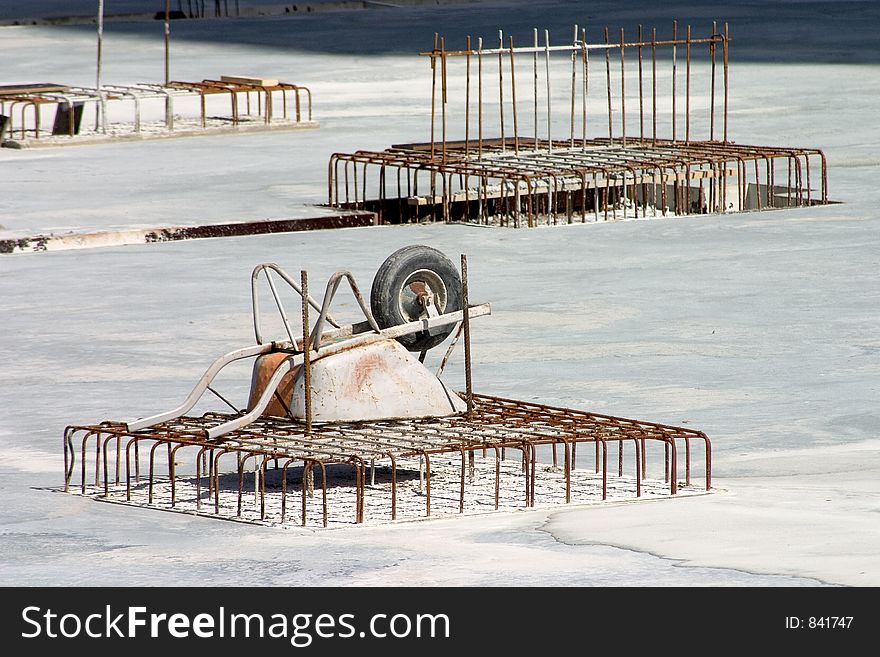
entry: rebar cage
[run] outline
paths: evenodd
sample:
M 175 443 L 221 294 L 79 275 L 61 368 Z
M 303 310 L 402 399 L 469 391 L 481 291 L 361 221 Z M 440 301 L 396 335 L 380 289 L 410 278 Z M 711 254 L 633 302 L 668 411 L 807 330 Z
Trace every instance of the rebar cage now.
M 659 39 L 655 27 L 648 38 L 640 25 L 635 40 L 628 41 L 623 29 L 614 40 L 606 27 L 601 42 L 588 43 L 585 30 L 575 26 L 571 43 L 551 45 L 549 32 L 534 30 L 533 45 L 517 46 L 499 31 L 498 47 L 490 48 L 468 36 L 463 50 L 447 50 L 445 39 L 435 35 L 433 50 L 420 54 L 430 59 L 432 80 L 430 142 L 402 144 L 384 150 L 333 154 L 328 165 L 328 201 L 331 206 L 375 210 L 381 222 L 460 221 L 517 226 L 677 214 L 730 212 L 828 203 L 826 156 L 819 149 L 741 145 L 729 140 L 729 27 L 713 23 L 710 35 L 696 38 L 689 25 L 682 31 L 674 21 L 670 37 Z M 563 123 L 567 129 L 567 139 L 553 136 Z M 553 108 L 563 102 L 567 116 Z
M 489 396 L 473 394 L 473 416 L 392 421 L 315 425 L 307 432 L 304 423 L 282 418 L 265 418 L 215 440 L 205 437 L 208 430 L 230 420 L 230 414 L 210 413 L 197 417 L 182 417 L 141 431 L 129 431 L 124 424 L 111 422 L 67 428 L 64 435 L 65 490 L 112 501 L 260 523 L 325 527 L 364 522 L 423 517 L 447 513 L 468 513 L 565 503 L 633 499 L 693 493 L 711 488 L 711 442 L 702 431 Z M 648 479 L 648 453 L 655 446 L 663 452 L 662 481 Z M 591 468 L 577 470 L 578 447 L 592 446 Z M 617 469 L 609 469 L 609 445 L 617 445 Z M 552 451 L 552 465 L 538 462 L 540 448 Z M 419 487 L 402 485 L 419 470 Z M 693 469 L 701 470 L 702 486 L 692 484 Z M 684 479 L 679 481 L 680 450 L 684 451 Z M 315 469 L 321 471 L 320 495 L 316 495 Z M 182 476 L 182 464 L 188 455 L 191 471 Z M 290 494 L 299 492 L 300 503 L 295 511 Z M 625 458 L 625 444 L 632 444 L 631 457 Z M 508 451 L 518 454 L 512 462 L 506 458 Z M 367 497 L 375 497 L 367 514 Z M 376 482 L 377 463 L 382 481 Z

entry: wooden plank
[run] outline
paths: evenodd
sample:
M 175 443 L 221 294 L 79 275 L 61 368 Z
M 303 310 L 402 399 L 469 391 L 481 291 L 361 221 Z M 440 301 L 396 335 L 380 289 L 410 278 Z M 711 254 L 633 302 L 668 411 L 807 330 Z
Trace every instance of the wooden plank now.
M 233 75 L 221 75 L 221 81 L 236 84 L 270 87 L 276 86 L 279 84 L 279 80 L 275 79 L 251 76 Z
M 52 83 L 35 83 L 31 84 L 0 85 L 0 96 L 5 95 L 19 95 L 32 93 L 55 92 L 63 93 L 69 91 L 69 87 L 65 85 L 61 85 Z

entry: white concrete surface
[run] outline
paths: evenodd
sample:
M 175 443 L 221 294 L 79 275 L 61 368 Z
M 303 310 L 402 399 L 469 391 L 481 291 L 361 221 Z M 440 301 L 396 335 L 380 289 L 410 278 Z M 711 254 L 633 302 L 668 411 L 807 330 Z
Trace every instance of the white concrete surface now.
M 731 133 L 736 141 L 822 147 L 830 160 L 830 197 L 845 204 L 789 211 L 521 230 L 436 225 L 353 229 L 0 257 L 0 403 L 4 418 L 0 428 L 0 580 L 3 584 L 630 585 L 877 585 L 880 581 L 878 406 L 880 373 L 877 188 L 880 130 L 874 117 L 880 70 L 870 48 L 878 9 L 870 3 L 849 4 L 846 16 L 832 12 L 835 3 L 791 2 L 768 6 L 753 3 L 728 10 L 734 35 Z M 66 424 L 134 417 L 174 405 L 216 355 L 251 342 L 247 276 L 257 262 L 276 261 L 293 272 L 306 267 L 317 282 L 338 268 L 350 268 L 365 286 L 384 257 L 401 245 L 420 242 L 469 257 L 472 298 L 493 302 L 493 316 L 474 324 L 475 386 L 479 391 L 704 429 L 714 441 L 717 495 L 636 505 L 562 509 L 301 534 L 97 503 L 51 491 L 62 483 L 61 434 Z M 562 34 L 576 12 L 567 4 L 540 3 L 501 13 L 490 5 L 449 9 L 320 15 L 292 20 L 225 22 L 222 45 L 204 23 L 179 30 L 175 69 L 180 77 L 205 76 L 233 69 L 299 80 L 315 90 L 318 131 L 0 153 L 2 233 L 137 226 L 195 216 L 211 220 L 284 215 L 292 206 L 324 199 L 326 158 L 335 150 L 382 147 L 426 134 L 426 62 L 411 54 L 429 42 L 436 23 L 452 35 L 547 25 Z M 3 28 L 0 54 L 31 52 L 2 73 L 1 83 L 52 78 L 88 83 L 93 55 L 90 32 L 81 29 Z M 161 39 L 134 27 L 108 36 L 108 77 L 149 79 L 161 75 Z M 650 11 L 598 2 L 588 10 L 591 25 L 709 18 L 701 3 Z M 225 383 L 232 395 L 247 388 L 247 371 Z M 759 41 L 778 33 L 778 51 Z

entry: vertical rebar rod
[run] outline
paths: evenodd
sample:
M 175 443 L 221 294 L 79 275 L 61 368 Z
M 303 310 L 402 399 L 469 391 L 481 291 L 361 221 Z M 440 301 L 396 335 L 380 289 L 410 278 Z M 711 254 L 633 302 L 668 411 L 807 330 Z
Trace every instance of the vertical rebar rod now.
M 471 37 L 469 34 L 466 39 L 466 87 L 465 110 L 465 158 L 469 155 L 470 119 L 470 85 L 471 53 Z M 465 180 L 465 186 L 467 189 L 467 177 Z M 467 209 L 467 198 L 465 206 Z
M 538 29 L 534 27 L 533 32 L 534 41 L 533 64 L 533 70 L 534 116 L 533 120 L 534 126 L 534 141 L 535 149 L 538 148 L 539 135 L 538 116 L 538 55 L 537 50 L 539 46 Z
M 95 128 L 96 132 L 101 126 L 106 133 L 106 104 L 104 96 L 102 92 L 102 62 L 103 40 L 104 8 L 104 0 L 99 0 L 97 20 L 97 54 L 96 77 L 96 89 L 99 97 L 100 123 L 97 115 Z M 37 131 L 40 126 L 37 125 Z
M 724 30 L 723 51 L 724 94 L 723 125 L 723 132 L 724 144 L 728 143 L 728 112 L 729 90 L 729 30 L 728 23 L 725 22 Z
M 442 142 L 442 157 L 444 164 L 446 160 L 446 115 L 447 93 L 446 61 L 445 48 L 445 39 L 441 37 L 440 42 L 441 74 L 441 120 Z
M 571 54 L 571 87 L 570 110 L 570 146 L 574 148 L 575 136 L 575 120 L 576 98 L 577 59 L 577 50 L 578 26 L 575 24 L 572 49 Z
M 672 140 L 676 141 L 676 90 L 677 56 L 677 21 L 673 19 L 672 36 L 673 45 L 672 43 Z
M 545 71 L 547 99 L 547 127 L 548 149 L 551 153 L 553 148 L 552 135 L 552 127 L 551 118 L 552 114 L 551 107 L 551 93 L 550 70 L 550 51 L 549 30 L 544 30 L 545 42 Z
M 622 139 L 622 145 L 626 148 L 626 119 L 625 96 L 625 49 L 624 28 L 620 28 L 620 56 L 621 78 L 620 82 L 621 96 L 621 117 Z
M 586 29 L 582 27 L 581 36 L 582 79 L 582 149 L 586 151 L 587 125 L 587 109 L 588 87 L 588 50 L 586 46 Z
M 482 85 L 482 37 L 478 37 L 478 52 L 477 56 L 478 60 L 478 157 L 482 157 L 483 125 L 483 112 L 482 108 L 483 104 Z
M 512 109 L 514 136 L 514 147 L 515 153 L 519 154 L 519 139 L 517 115 L 516 80 L 515 76 L 514 53 L 514 41 L 512 35 L 509 38 L 509 56 L 511 81 Z
M 608 28 L 604 27 L 604 41 L 606 45 L 605 52 L 606 74 L 607 110 L 608 110 L 608 136 L 610 142 L 613 138 L 612 107 L 611 74 L 610 71 L 610 58 L 609 35 Z
M 685 141 L 689 143 L 690 137 L 690 88 L 691 66 L 691 26 L 687 25 L 686 50 L 686 126 L 686 132 Z
M 504 119 L 503 68 L 503 55 L 502 53 L 504 46 L 502 29 L 498 33 L 499 39 L 498 66 L 499 96 L 499 113 L 501 140 L 501 148 L 502 152 L 506 150 L 505 130 Z
M 435 126 L 436 104 L 436 84 L 437 73 L 436 69 L 437 65 L 436 58 L 439 36 L 436 32 L 434 35 L 434 43 L 431 58 L 432 80 L 431 103 L 431 127 L 430 131 L 431 147 L 431 159 L 433 159 L 435 154 Z
M 641 23 L 638 27 L 638 67 L 639 89 L 639 112 L 640 140 L 644 140 L 644 113 L 643 90 L 643 52 L 642 54 L 643 34 L 642 26 Z
M 305 416 L 306 426 L 306 433 L 311 433 L 312 429 L 311 386 L 311 351 L 309 317 L 309 309 L 308 274 L 306 270 L 301 270 L 302 309 L 303 339 L 303 367 L 304 397 Z
M 462 321 L 464 345 L 465 374 L 466 390 L 467 416 L 468 420 L 473 420 L 473 397 L 472 380 L 471 357 L 471 344 L 470 337 L 469 314 L 468 277 L 467 258 L 465 254 L 461 254 L 462 307 L 463 311 Z
M 712 28 L 712 39 L 709 44 L 711 65 L 710 106 L 710 141 L 714 141 L 715 106 L 715 90 L 716 68 L 716 47 L 717 23 L 713 21 Z
M 657 133 L 657 92 L 656 69 L 656 28 L 652 28 L 652 42 L 651 46 L 652 60 L 652 139 L 654 143 L 656 143 Z
M 165 85 L 167 86 L 170 81 L 170 0 L 166 0 L 165 4 L 164 23 L 164 37 L 165 59 L 164 63 L 165 67 Z

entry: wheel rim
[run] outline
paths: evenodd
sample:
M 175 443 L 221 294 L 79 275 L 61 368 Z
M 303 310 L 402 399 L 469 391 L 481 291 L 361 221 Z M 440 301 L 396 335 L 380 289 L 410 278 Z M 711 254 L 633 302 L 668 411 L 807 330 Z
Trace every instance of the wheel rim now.
M 419 295 L 424 292 L 433 294 L 438 313 L 442 314 L 446 307 L 448 296 L 446 286 L 441 277 L 431 270 L 421 269 L 410 274 L 401 287 L 398 293 L 398 304 L 401 315 L 406 321 L 414 321 L 423 316 L 424 309 L 419 300 Z

